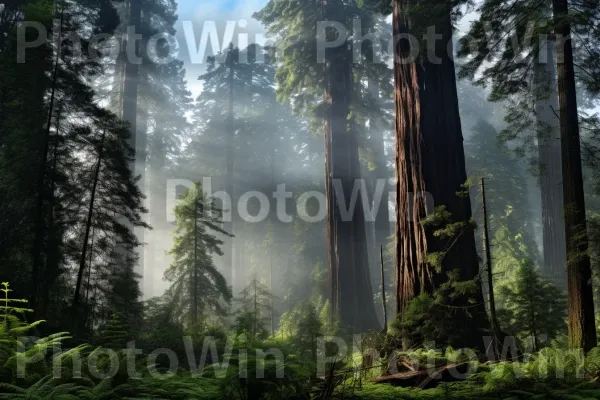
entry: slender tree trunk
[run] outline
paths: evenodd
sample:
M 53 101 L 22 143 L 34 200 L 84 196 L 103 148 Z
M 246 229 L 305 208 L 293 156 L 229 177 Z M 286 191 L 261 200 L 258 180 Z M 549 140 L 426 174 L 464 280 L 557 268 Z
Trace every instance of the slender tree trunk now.
M 192 304 L 192 325 L 195 327 L 197 323 L 198 311 L 198 290 L 197 283 L 198 277 L 197 273 L 198 265 L 198 258 L 197 253 L 198 245 L 197 241 L 198 237 L 197 226 L 198 228 L 198 194 L 197 192 L 194 204 L 194 252 L 193 250 L 194 258 L 194 262 L 192 271 L 191 284 L 192 291 L 191 295 L 193 303 Z
M 387 305 L 386 301 L 385 280 L 384 262 L 383 253 L 383 244 L 380 247 L 380 253 L 381 275 L 382 300 L 383 322 L 383 329 L 384 333 L 387 332 L 387 327 L 388 323 L 387 316 Z
M 372 244 L 370 244 L 371 253 L 370 262 L 373 278 L 372 282 L 375 289 L 381 285 L 381 278 L 378 279 L 377 262 L 376 250 L 381 246 L 385 246 L 391 233 L 391 227 L 389 209 L 389 180 L 390 176 L 385 155 L 384 131 L 380 125 L 377 116 L 370 118 L 369 125 L 371 147 L 373 152 L 373 159 L 375 170 L 368 173 L 370 180 L 369 190 L 371 191 L 371 196 L 372 206 L 375 213 L 375 220 L 367 224 L 372 235 Z M 368 89 L 370 96 L 376 107 L 380 107 L 380 101 L 379 86 L 377 82 L 373 80 L 369 80 L 368 85 Z M 381 200 L 377 208 L 376 197 L 378 190 L 378 186 L 381 186 L 382 192 Z
M 378 123 L 377 118 L 372 118 L 370 123 L 371 141 L 374 153 L 373 156 L 375 167 L 374 176 L 376 185 L 378 180 L 384 181 L 383 188 L 383 194 L 375 220 L 375 244 L 378 246 L 385 245 L 392 231 L 390 222 L 389 205 L 389 183 L 390 176 L 385 155 L 385 150 L 384 131 Z M 369 91 L 374 101 L 378 102 L 380 97 L 379 94 L 379 85 L 375 82 L 369 81 Z
M 95 231 L 93 226 L 92 228 L 90 242 L 89 261 L 88 259 L 89 264 L 87 278 L 85 300 L 86 308 L 84 317 L 83 326 L 88 328 L 91 332 L 92 327 L 87 325 L 90 320 L 90 316 L 93 311 L 90 307 L 90 297 L 89 297 L 91 285 L 92 265 L 93 261 L 94 239 L 94 235 Z
M 544 41 L 541 45 L 539 62 L 536 71 L 536 82 L 535 89 L 539 96 L 536 100 L 536 112 L 539 123 L 538 145 L 540 172 L 541 205 L 542 210 L 543 252 L 543 269 L 546 276 L 558 286 L 566 290 L 566 254 L 563 195 L 561 186 L 563 181 L 562 174 L 560 131 L 560 121 L 557 115 L 558 109 L 558 94 L 555 86 L 556 78 L 555 50 L 550 41 Z
M 42 273 L 42 280 L 40 284 L 40 289 L 39 302 L 37 306 L 37 311 L 39 311 L 39 315 L 47 315 L 50 293 L 55 282 L 60 274 L 60 270 L 59 266 L 61 257 L 60 254 L 61 250 L 59 246 L 62 240 L 61 232 L 55 221 L 57 205 L 55 199 L 56 182 L 58 158 L 58 138 L 62 113 L 62 106 L 59 104 L 56 111 L 56 132 L 53 150 L 52 173 L 49 190 L 48 203 L 48 237 L 46 267 Z
M 374 232 L 374 247 L 385 246 L 391 233 L 391 228 L 389 208 L 389 180 L 390 176 L 385 155 L 385 149 L 384 132 L 376 117 L 370 119 L 371 142 L 373 147 L 373 155 L 375 167 L 375 171 L 373 171 L 373 209 L 375 213 L 375 220 L 373 224 Z M 379 95 L 379 86 L 377 82 L 370 81 L 368 84 L 371 95 L 379 108 L 380 93 Z M 375 201 L 379 188 L 381 186 L 382 194 L 381 200 L 377 209 Z M 380 281 L 375 284 L 382 284 L 382 293 L 385 294 L 384 276 L 382 274 Z M 384 323 L 384 330 L 387 330 L 387 314 L 383 315 Z
M 233 279 L 236 284 L 235 286 L 237 291 L 241 290 L 242 284 L 247 278 L 245 278 L 246 266 L 245 258 L 246 248 L 246 242 L 243 238 L 246 236 L 245 230 L 245 226 L 240 223 L 234 225 L 236 226 L 236 230 L 238 237 L 235 243 L 234 250 L 234 264 Z
M 329 322 L 333 323 L 336 317 L 335 313 L 338 309 L 339 299 L 338 282 L 339 278 L 336 266 L 335 249 L 335 230 L 334 217 L 335 213 L 334 202 L 334 194 L 332 180 L 332 172 L 331 157 L 332 147 L 330 123 L 327 119 L 325 122 L 325 150 L 324 154 L 325 168 L 325 187 L 327 216 L 326 223 L 327 254 L 328 266 L 329 297 L 332 312 L 330 314 L 332 320 Z M 331 105 L 331 101 L 328 91 L 324 96 L 324 102 Z
M 42 256 L 44 244 L 44 238 L 46 229 L 44 213 L 46 166 L 49 152 L 50 138 L 56 91 L 61 51 L 60 47 L 62 40 L 62 29 L 64 18 L 64 11 L 61 9 L 61 14 L 58 38 L 58 47 L 56 50 L 52 75 L 52 79 L 47 121 L 44 137 L 44 142 L 37 184 L 38 192 L 36 208 L 35 233 L 33 248 L 32 265 L 32 271 L 31 276 L 32 282 L 30 307 L 35 311 L 39 300 L 40 280 L 42 265 Z
M 539 347 L 538 342 L 538 335 L 535 317 L 535 307 L 533 303 L 533 300 L 530 296 L 529 300 L 530 320 L 531 326 L 532 340 L 533 352 L 537 352 Z
M 138 102 L 137 107 L 138 122 L 137 127 L 135 155 L 135 176 L 141 176 L 138 185 L 142 193 L 146 196 L 148 195 L 147 176 L 146 172 L 147 154 L 147 150 L 148 110 L 148 106 L 147 102 L 142 100 Z M 137 227 L 135 231 L 136 236 L 141 245 L 139 252 L 138 267 L 138 272 L 142 278 L 142 294 L 144 298 L 150 298 L 149 292 L 152 285 L 153 276 L 149 272 L 146 263 L 147 259 L 146 254 L 147 247 L 145 244 L 146 236 L 146 228 L 142 227 Z M 147 198 L 143 200 L 144 207 L 148 207 Z
M 270 296 L 269 299 L 270 317 L 271 331 L 271 335 L 274 336 L 274 332 L 275 328 L 274 319 L 273 297 L 274 296 Z M 272 253 L 270 256 L 270 273 L 269 278 L 270 276 L 269 289 L 271 294 L 273 294 L 273 262 Z
M 234 111 L 234 85 L 235 69 L 234 71 L 233 49 L 230 47 L 227 57 L 227 62 L 229 67 L 228 88 L 229 92 L 226 135 L 227 133 L 226 144 L 226 164 L 225 191 L 232 201 L 229 208 L 231 219 L 225 222 L 223 228 L 227 233 L 232 234 L 234 229 L 233 222 L 235 220 L 234 209 L 235 196 L 234 195 L 234 172 L 235 134 Z M 225 237 L 224 254 L 224 275 L 231 286 L 234 286 L 234 237 Z
M 484 236 L 485 246 L 488 292 L 490 315 L 490 323 L 493 342 L 492 343 L 492 349 L 494 353 L 494 360 L 499 356 L 498 346 L 498 342 L 501 335 L 499 333 L 499 326 L 496 313 L 492 264 L 491 247 L 488 223 L 487 203 L 486 198 L 484 178 L 481 178 L 482 206 L 483 204 Z
M 368 219 L 370 220 L 365 221 L 366 239 L 366 243 L 370 272 L 371 284 L 374 290 L 380 286 L 379 263 L 378 257 L 379 251 L 379 247 L 376 241 L 375 232 L 375 221 Z M 361 176 L 365 178 L 365 188 L 371 200 L 375 189 L 376 178 L 374 175 L 374 171 L 370 171 L 367 164 L 366 166 L 364 162 L 361 162 Z M 368 207 L 372 207 L 372 200 L 367 205 Z M 377 308 L 376 312 L 381 312 Z
M 98 155 L 98 159 L 94 174 L 92 187 L 90 195 L 90 200 L 82 247 L 76 284 L 73 300 L 73 308 L 75 309 L 79 302 L 82 279 L 85 268 L 89 237 L 93 218 L 94 204 L 100 173 L 104 150 L 104 144 L 106 132 L 106 126 L 102 135 Z
M 479 272 L 474 233 L 468 224 L 471 218 L 471 205 L 468 196 L 457 196 L 467 178 L 454 66 L 447 47 L 452 37 L 449 9 L 447 16 L 437 23 L 437 32 L 442 31 L 442 41 L 436 41 L 435 53 L 442 62 L 433 62 L 427 59 L 420 59 L 417 63 L 395 62 L 396 158 L 396 238 L 397 268 L 396 272 L 397 312 L 402 315 L 411 300 L 422 293 L 431 293 L 447 280 L 447 273 L 458 269 L 460 281 L 477 280 Z M 451 305 L 463 310 L 455 312 L 454 323 L 462 333 L 452 345 L 458 347 L 483 346 L 479 330 L 488 327 L 487 315 L 480 286 L 471 296 L 456 296 Z M 450 214 L 452 222 L 463 222 L 468 223 L 452 242 L 434 235 L 435 230 L 440 227 L 424 226 L 422 222 L 426 215 L 428 198 L 433 199 L 436 207 L 443 205 Z M 393 21 L 394 35 L 406 34 L 408 24 L 403 15 L 404 0 L 393 0 Z M 405 57 L 411 53 L 410 45 L 405 41 L 399 41 L 396 50 L 396 57 Z M 444 252 L 439 270 L 428 263 L 427 254 Z M 421 51 L 425 55 L 430 52 Z
M 254 326 L 253 328 L 254 332 L 253 332 L 255 337 L 256 337 L 257 329 L 258 311 L 257 300 L 257 283 L 255 279 L 254 281 Z
M 271 187 L 273 191 L 277 190 L 277 183 L 275 169 L 283 163 L 277 159 L 281 150 L 281 145 L 279 137 L 278 122 L 278 112 L 279 108 L 275 98 L 271 100 L 273 105 L 272 109 L 274 122 L 271 147 L 270 166 L 270 171 Z M 278 243 L 272 242 L 270 251 L 269 252 L 269 288 L 270 294 L 274 294 L 273 287 L 273 254 L 278 246 Z M 274 198 L 271 207 L 272 212 L 269 219 L 270 229 L 274 230 L 271 237 L 275 238 L 275 235 L 277 223 L 276 217 L 277 211 L 277 205 Z M 274 336 L 275 326 L 275 322 L 273 296 L 269 296 L 270 320 L 270 324 L 271 336 Z
M 592 284 L 591 264 L 588 249 L 588 239 L 581 158 L 578 117 L 572 43 L 570 39 L 570 25 L 567 20 L 568 13 L 568 0 L 552 0 L 555 22 L 555 32 L 558 36 L 556 44 L 561 137 L 563 184 L 563 195 L 565 211 L 565 231 L 567 262 L 568 294 L 568 339 L 570 348 L 581 348 L 586 352 L 597 345 Z

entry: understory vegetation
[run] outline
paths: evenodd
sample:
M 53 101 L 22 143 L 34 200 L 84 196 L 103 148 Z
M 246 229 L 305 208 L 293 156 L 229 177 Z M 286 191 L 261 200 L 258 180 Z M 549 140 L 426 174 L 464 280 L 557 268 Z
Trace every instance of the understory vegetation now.
M 408 399 L 583 400 L 600 398 L 600 0 L 205 0 L 0 0 L 0 399 L 21 400 L 218 399 L 247 400 Z M 269 38 L 265 43 L 239 35 L 259 30 Z M 246 13 L 247 4 L 257 8 L 233 25 L 227 18 Z M 196 33 L 198 19 L 211 18 L 214 11 L 223 21 L 206 21 Z M 226 42 L 212 37 L 225 31 Z
M 387 333 L 366 333 L 358 338 L 335 328 L 326 328 L 328 317 L 311 303 L 306 303 L 293 310 L 277 332 L 270 337 L 259 311 L 255 322 L 252 317 L 237 318 L 232 330 L 217 326 L 183 330 L 176 324 L 164 320 L 160 326 L 155 325 L 157 315 L 146 315 L 142 329 L 135 337 L 116 313 L 91 342 L 77 345 L 67 332 L 53 334 L 42 338 L 32 336 L 43 321 L 27 323 L 25 317 L 32 311 L 22 306 L 26 301 L 10 298 L 10 285 L 4 283 L 0 337 L 0 398 L 13 399 L 277 399 L 323 399 L 327 398 L 394 399 L 600 399 L 600 347 L 585 355 L 580 351 L 570 351 L 561 346 L 547 346 L 534 353 L 522 353 L 511 342 L 504 346 L 502 360 L 490 359 L 474 350 L 445 348 L 441 349 L 425 348 L 401 352 L 399 331 L 392 329 Z

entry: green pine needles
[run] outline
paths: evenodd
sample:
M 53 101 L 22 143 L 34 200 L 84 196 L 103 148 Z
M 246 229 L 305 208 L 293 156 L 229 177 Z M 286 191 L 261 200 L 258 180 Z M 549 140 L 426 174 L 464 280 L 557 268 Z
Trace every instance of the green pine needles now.
M 165 279 L 172 283 L 167 293 L 173 303 L 174 315 L 182 315 L 186 316 L 185 322 L 189 325 L 193 326 L 199 323 L 201 318 L 207 319 L 221 317 L 226 314 L 226 308 L 231 299 L 231 290 L 224 276 L 216 268 L 213 261 L 213 255 L 223 255 L 222 249 L 223 241 L 217 238 L 217 234 L 230 235 L 220 227 L 222 211 L 218 208 L 213 199 L 207 199 L 199 182 L 193 188 L 185 191 L 174 211 L 176 222 L 174 245 L 169 254 L 173 256 L 174 261 L 165 273 Z

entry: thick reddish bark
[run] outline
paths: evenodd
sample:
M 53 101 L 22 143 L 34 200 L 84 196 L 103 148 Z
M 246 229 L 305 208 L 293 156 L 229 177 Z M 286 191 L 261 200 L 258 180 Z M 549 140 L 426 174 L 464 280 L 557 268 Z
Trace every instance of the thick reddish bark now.
M 570 348 L 581 348 L 586 352 L 597 345 L 595 324 L 591 266 L 588 250 L 588 240 L 584 194 L 577 106 L 572 44 L 570 40 L 570 26 L 566 19 L 568 12 L 568 0 L 553 0 L 554 17 L 557 23 L 555 29 L 559 38 L 556 42 L 557 65 L 560 119 L 563 183 L 563 195 L 565 211 L 565 233 L 567 257 L 568 301 L 568 340 Z
M 472 280 L 478 277 L 479 265 L 473 230 L 467 226 L 449 243 L 447 239 L 434 236 L 435 227 L 423 226 L 422 221 L 426 214 L 422 195 L 426 192 L 430 194 L 436 206 L 445 206 L 450 213 L 452 222 L 469 222 L 471 218 L 471 206 L 468 196 L 457 196 L 458 192 L 467 179 L 453 59 L 448 56 L 446 46 L 452 38 L 449 17 L 437 24 L 437 33 L 442 33 L 442 46 L 434 50 L 441 61 L 436 63 L 425 58 L 412 63 L 397 59 L 395 63 L 396 153 L 397 184 L 396 189 L 396 240 L 397 262 L 396 278 L 397 298 L 396 304 L 397 312 L 402 314 L 411 299 L 423 293 L 431 293 L 447 280 L 447 272 L 459 269 L 461 281 Z M 468 304 L 466 295 L 457 297 L 450 306 L 463 308 L 460 312 L 456 312 L 454 320 L 457 328 L 464 332 L 456 346 L 482 347 L 482 340 L 477 334 L 479 330 L 488 326 L 482 294 L 480 288 L 472 296 L 476 305 Z M 399 35 L 406 32 L 406 24 L 402 17 L 402 1 L 394 0 L 394 35 Z M 425 255 L 439 252 L 445 252 L 439 271 L 428 263 Z M 397 56 L 407 55 L 410 51 L 408 41 L 399 41 L 396 51 Z M 424 58 L 428 55 L 422 51 Z

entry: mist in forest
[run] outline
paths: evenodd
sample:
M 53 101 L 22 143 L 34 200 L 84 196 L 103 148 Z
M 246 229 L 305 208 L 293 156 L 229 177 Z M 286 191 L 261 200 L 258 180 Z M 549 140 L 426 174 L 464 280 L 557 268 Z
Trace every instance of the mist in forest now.
M 511 395 L 545 398 L 600 398 L 598 330 L 600 295 L 600 11 L 597 0 L 572 1 L 500 0 L 457 1 L 437 0 L 200 0 L 0 0 L 0 398 L 204 398 L 259 399 L 502 398 Z
M 184 1 L 179 6 L 180 21 L 175 24 L 179 55 L 185 69 L 186 87 L 196 101 L 214 87 L 206 88 L 202 77 L 209 65 L 201 56 L 209 57 L 227 52 L 229 42 L 236 48 L 242 41 L 244 45 L 264 45 L 272 42 L 263 25 L 251 16 L 261 6 L 250 3 L 231 8 L 216 6 L 205 9 L 203 5 L 190 6 Z M 286 276 L 288 268 L 304 271 L 305 296 L 309 291 L 307 278 L 317 263 L 326 264 L 323 248 L 319 257 L 305 257 L 293 264 L 289 254 L 296 241 L 293 222 L 280 224 L 276 232 L 277 241 L 266 242 L 263 235 L 273 235 L 266 220 L 259 223 L 239 221 L 239 230 L 233 241 L 241 246 L 234 255 L 235 261 L 231 284 L 238 288 L 255 276 L 273 285 L 273 293 L 281 298 L 285 298 Z M 295 153 L 308 144 L 289 144 L 287 149 L 279 148 L 282 138 L 292 135 L 290 129 L 298 130 L 298 126 L 293 121 L 290 125 L 278 127 L 272 138 L 264 137 L 253 154 L 251 148 L 244 148 L 245 139 L 241 131 L 236 133 L 236 139 L 240 141 L 241 173 L 235 184 L 247 190 L 260 192 L 272 200 L 277 185 L 284 184 L 289 188 L 302 187 L 310 182 L 324 194 L 322 159 L 315 158 L 306 165 L 307 160 L 290 158 L 285 152 Z M 170 285 L 163 280 L 164 269 L 172 260 L 168 254 L 173 238 L 174 221 L 171 210 L 149 206 L 149 217 L 162 221 L 161 228 L 144 231 L 144 266 L 139 269 L 143 276 L 144 299 L 160 295 Z M 478 123 L 485 120 L 498 132 L 505 126 L 503 104 L 488 102 L 488 91 L 464 81 L 458 81 L 458 89 L 463 135 L 468 144 Z M 224 158 L 224 149 L 216 147 L 198 161 L 205 168 L 201 174 L 199 169 L 182 163 L 176 174 L 171 175 L 171 184 L 153 185 L 147 179 L 144 192 L 147 198 L 161 197 L 165 199 L 162 204 L 172 206 L 174 198 L 196 179 L 209 178 L 216 183 L 223 177 L 218 174 Z M 532 226 L 539 227 L 540 200 L 536 177 L 525 162 L 520 162 L 518 167 L 527 183 L 527 190 L 514 196 L 523 196 L 523 204 L 531 209 Z M 189 111 L 184 115 L 191 126 L 185 140 L 177 150 L 182 161 L 197 157 L 192 143 L 207 133 L 202 123 L 198 124 L 193 111 Z M 393 183 L 394 156 L 392 126 L 379 127 L 385 148 L 378 163 L 386 168 L 384 175 Z M 315 142 L 312 150 L 317 158 L 323 150 L 320 141 L 312 136 L 321 134 L 307 127 L 299 134 Z M 251 99 L 238 98 L 236 92 L 234 109 L 243 115 L 256 106 Z M 252 111 L 258 114 L 254 122 L 259 128 L 271 124 L 273 115 L 260 109 Z M 466 150 L 468 174 L 486 174 L 484 170 Z M 394 202 L 394 188 L 390 185 L 381 203 L 388 202 L 389 213 L 393 216 Z M 270 162 L 271 152 L 281 153 L 275 176 Z M 388 58 L 386 63 L 389 67 L 381 78 L 393 82 L 392 60 Z M 365 154 L 365 165 L 363 177 L 373 166 L 372 154 Z M 473 17 L 468 13 L 459 24 L 458 37 Z M 372 260 L 377 261 L 381 243 L 371 243 Z M 539 252 L 542 240 L 538 228 L 531 232 Z M 292 210 L 301 191 L 292 194 L 293 198 L 286 201 L 287 209 Z M 389 104 L 393 103 L 393 93 L 385 93 L 377 100 Z M 244 252 L 244 247 L 256 248 L 262 243 L 263 248 L 252 255 Z M 490 145 L 491 152 L 505 154 L 508 149 Z M 391 30 L 391 15 L 382 18 L 381 23 Z M 251 168 L 245 168 L 246 157 L 257 157 Z M 493 132 L 485 132 L 490 143 L 494 141 Z M 307 117 L 300 116 L 300 123 L 308 125 Z M 216 263 L 220 268 L 224 268 L 222 259 L 217 258 Z M 322 220 L 314 229 L 324 229 Z M 248 204 L 258 206 L 255 197 Z M 373 275 L 377 274 L 378 266 L 374 265 Z M 273 76 L 271 86 L 277 87 Z M 374 285 L 379 280 L 372 276 Z M 393 225 L 393 217 L 390 221 L 390 230 Z M 239 212 L 234 204 L 234 213 Z M 187 20 L 184 16 L 195 16 Z M 271 208 L 277 208 L 274 201 Z

